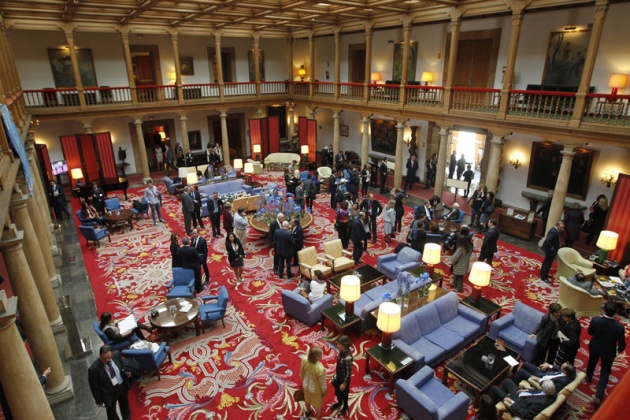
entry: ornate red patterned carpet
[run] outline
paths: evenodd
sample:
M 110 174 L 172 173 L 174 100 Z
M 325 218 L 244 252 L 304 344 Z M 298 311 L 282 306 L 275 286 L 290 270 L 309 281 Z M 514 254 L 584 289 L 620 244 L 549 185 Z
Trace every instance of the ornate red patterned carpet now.
M 320 323 L 310 328 L 296 320 L 286 317 L 281 304 L 281 290 L 295 288 L 299 280 L 280 280 L 273 274 L 269 243 L 265 237 L 250 229 L 248 236 L 244 283 L 238 284 L 227 262 L 224 238 L 212 239 L 207 230 L 202 232 L 208 240 L 211 281 L 204 294 L 215 294 L 222 284 L 228 288 L 230 300 L 224 329 L 220 323 L 212 324 L 203 335 L 196 336 L 193 328 L 181 331 L 171 342 L 173 363 L 164 363 L 159 382 L 156 376 L 147 376 L 135 386 L 130 395 L 133 419 L 293 419 L 303 415 L 304 408 L 290 397 L 298 385 L 299 359 L 311 346 L 318 345 L 324 349 L 323 363 L 332 377 L 337 354 L 334 342 L 339 332 L 333 328 L 320 329 Z M 171 231 L 184 235 L 180 201 L 160 187 L 164 197 L 163 215 L 168 224 L 155 226 L 149 218 L 136 221 L 134 231 L 114 232 L 111 243 L 104 241 L 99 249 L 88 249 L 81 238 L 82 250 L 95 295 L 98 313 L 109 310 L 117 319 L 132 313 L 145 321 L 153 306 L 163 301 L 171 269 L 169 243 Z M 537 281 L 541 257 L 500 242 L 498 255 L 493 266 L 492 285 L 484 290 L 484 296 L 503 306 L 503 313 L 508 313 L 517 299 L 542 310 L 557 299 L 557 289 Z M 369 375 L 364 372 L 366 350 L 379 342 L 377 331 L 369 330 L 360 337 L 350 336 L 354 344 L 354 366 L 348 419 L 397 419 L 401 417 L 394 398 L 387 393 L 388 376 L 374 367 Z M 321 242 L 335 237 L 328 194 L 322 194 L 317 198 L 314 210 L 315 221 L 305 232 L 305 246 L 314 246 L 321 252 Z M 560 413 L 560 418 L 589 418 L 592 414 L 590 401 L 597 385 L 598 371 L 592 384 L 580 386 Z M 377 257 L 391 252 L 396 245 L 394 240 L 388 247 L 380 240 L 376 245 L 370 244 L 363 262 L 376 266 Z M 615 384 L 628 369 L 627 357 L 623 354 L 616 359 L 610 384 Z M 588 336 L 584 330 L 577 365 L 578 369 L 586 368 Z M 260 182 L 277 181 L 281 173 L 269 172 L 259 176 Z M 435 269 L 448 279 L 447 256 L 443 256 L 443 262 Z M 323 403 L 326 408 L 336 399 L 331 387 Z M 142 189 L 130 190 L 128 207 L 132 199 L 142 195 Z M 408 208 L 402 226 L 408 226 L 412 218 L 412 210 Z M 475 237 L 475 250 L 479 250 L 482 237 Z M 470 293 L 470 285 L 466 284 L 462 297 Z M 435 370 L 441 379 L 443 364 Z M 454 390 L 459 385 L 451 380 L 449 384 Z M 589 319 L 582 319 L 582 324 L 586 329 Z M 404 241 L 404 228 L 398 239 Z M 324 418 L 331 418 L 332 413 L 327 411 Z

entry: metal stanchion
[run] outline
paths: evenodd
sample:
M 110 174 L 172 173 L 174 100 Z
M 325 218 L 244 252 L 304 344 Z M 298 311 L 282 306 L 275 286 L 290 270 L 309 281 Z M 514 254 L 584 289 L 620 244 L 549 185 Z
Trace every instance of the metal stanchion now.
M 65 344 L 64 351 L 65 359 L 70 360 L 82 357 L 87 355 L 92 354 L 92 349 L 90 339 L 89 337 L 81 338 L 72 308 L 70 302 L 70 295 L 64 295 L 58 299 L 58 304 L 63 322 L 66 328 L 68 343 Z

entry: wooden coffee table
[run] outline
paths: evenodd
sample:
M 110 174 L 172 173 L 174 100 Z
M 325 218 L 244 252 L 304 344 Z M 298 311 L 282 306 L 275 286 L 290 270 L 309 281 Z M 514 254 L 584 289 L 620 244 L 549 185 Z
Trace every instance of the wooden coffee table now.
M 121 209 L 119 210 L 115 210 L 109 213 L 103 214 L 103 219 L 107 226 L 108 230 L 112 231 L 116 227 L 123 226 L 128 224 L 132 230 L 134 229 L 132 220 L 134 215 L 132 211 L 128 209 Z
M 493 385 L 497 383 L 510 372 L 512 368 L 503 358 L 509 355 L 515 358 L 519 357 L 518 353 L 508 348 L 504 351 L 500 351 L 495 347 L 496 341 L 485 334 L 483 337 L 446 364 L 442 378 L 443 385 L 447 384 L 449 373 L 459 379 L 463 384 L 462 390 L 471 396 L 474 400 L 476 406 L 480 397 Z M 493 354 L 495 357 L 495 361 L 492 367 L 487 366 L 481 357 Z
M 197 337 L 200 333 L 198 316 L 199 312 L 199 304 L 197 300 L 186 298 L 174 298 L 166 301 L 154 307 L 151 312 L 157 311 L 158 315 L 154 318 L 149 317 L 151 325 L 158 330 L 162 337 L 162 341 L 167 342 L 170 334 L 174 331 L 182 328 L 189 324 L 194 322 Z M 181 307 L 184 302 L 189 302 L 192 306 L 187 313 L 180 311 Z M 170 306 L 176 306 L 176 311 L 174 316 L 170 315 Z
M 341 279 L 345 276 L 354 275 L 360 278 L 361 291 L 367 286 L 380 281 L 385 282 L 386 275 L 370 265 L 364 265 L 357 268 L 352 269 L 328 278 L 327 283 L 328 293 L 331 293 L 331 285 L 340 289 L 341 283 Z

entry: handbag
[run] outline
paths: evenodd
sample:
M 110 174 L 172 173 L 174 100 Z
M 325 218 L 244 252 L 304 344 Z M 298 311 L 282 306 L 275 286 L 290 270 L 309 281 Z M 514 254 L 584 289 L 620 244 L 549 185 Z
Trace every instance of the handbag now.
M 294 400 L 295 402 L 299 402 L 304 401 L 304 392 L 302 388 L 295 390 L 293 394 Z

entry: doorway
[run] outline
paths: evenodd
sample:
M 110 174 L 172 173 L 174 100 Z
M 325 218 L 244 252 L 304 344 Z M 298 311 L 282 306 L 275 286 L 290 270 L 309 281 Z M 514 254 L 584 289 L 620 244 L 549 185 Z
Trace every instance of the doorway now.
M 231 47 L 227 47 L 225 48 L 221 48 L 221 64 L 223 79 L 224 82 L 236 82 L 235 61 L 235 49 Z M 214 83 L 218 83 L 218 66 L 215 48 L 211 47 L 208 47 L 208 55 L 212 72 L 212 78 Z
M 157 86 L 163 84 L 160 64 L 159 49 L 157 45 L 130 45 L 131 56 L 134 84 L 139 87 L 146 86 Z M 155 89 L 138 89 L 138 99 L 142 102 L 152 102 L 157 100 Z
M 348 79 L 350 83 L 364 83 L 366 79 L 365 69 L 366 63 L 366 47 L 365 42 L 361 44 L 353 44 L 349 45 L 349 58 Z
M 226 121 L 227 125 L 227 132 L 229 141 L 230 157 L 229 155 L 230 160 L 225 162 L 227 164 L 232 161 L 232 159 L 246 156 L 246 150 L 243 140 L 245 136 L 243 131 L 245 126 L 245 117 L 243 113 L 228 114 Z M 214 139 L 217 144 L 222 145 L 221 121 L 219 115 L 208 115 L 208 122 L 210 137 Z
M 176 133 L 174 120 L 170 119 L 158 120 L 143 121 L 142 126 L 143 137 L 142 141 L 137 141 L 136 128 L 134 123 L 129 123 L 129 128 L 136 160 L 136 168 L 142 168 L 138 160 L 140 155 L 137 148 L 141 146 L 145 148 L 150 173 L 164 171 L 164 162 L 165 144 L 169 144 L 174 153 L 176 144 Z
M 460 33 L 455 67 L 452 86 L 484 88 L 493 88 L 495 79 L 495 71 L 498 59 L 501 29 L 496 29 L 492 30 L 472 31 Z M 447 80 L 448 63 L 450 58 L 450 51 L 451 33 L 448 33 L 446 43 L 445 62 L 443 72 L 443 80 Z

